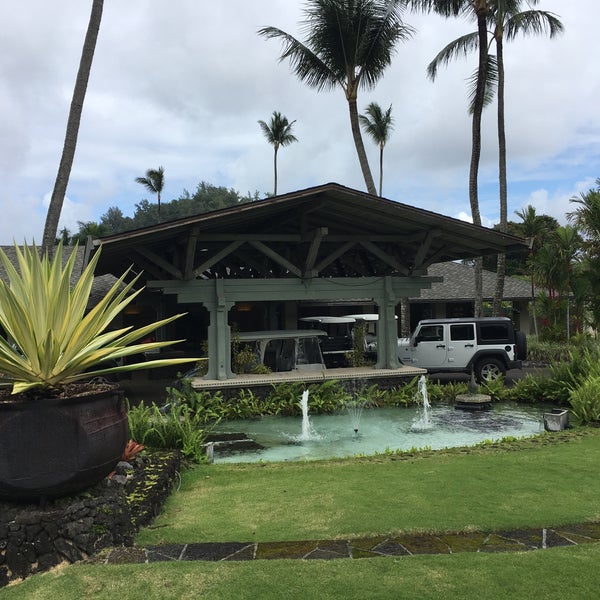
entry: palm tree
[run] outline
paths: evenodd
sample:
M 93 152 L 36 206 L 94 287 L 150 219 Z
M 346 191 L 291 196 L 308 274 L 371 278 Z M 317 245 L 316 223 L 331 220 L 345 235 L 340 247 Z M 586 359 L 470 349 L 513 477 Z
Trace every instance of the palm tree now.
M 91 221 L 86 222 L 78 221 L 79 231 L 71 237 L 71 244 L 76 244 L 84 245 L 88 237 L 96 238 L 104 236 L 110 233 L 108 227 L 104 224 Z
M 580 287 L 586 286 L 582 293 L 586 295 L 589 312 L 592 316 L 592 326 L 596 330 L 600 319 L 600 283 L 598 277 L 600 270 L 600 177 L 596 181 L 596 188 L 591 188 L 586 192 L 571 198 L 570 202 L 576 205 L 576 209 L 567 213 L 567 218 L 581 233 L 584 238 L 582 244 L 583 255 L 578 273 L 580 276 L 577 282 Z
M 161 223 L 161 193 L 164 187 L 164 168 L 160 166 L 156 169 L 150 169 L 146 171 L 146 177 L 138 177 L 134 180 L 145 187 L 149 191 L 157 195 L 158 207 L 158 223 Z
M 279 147 L 284 147 L 299 140 L 291 133 L 293 124 L 297 121 L 288 122 L 288 118 L 275 111 L 274 111 L 269 124 L 261 120 L 258 121 L 263 133 L 269 144 L 273 145 L 274 149 L 274 195 L 277 196 L 277 185 L 278 181 L 277 170 L 277 156 Z
M 505 79 L 503 42 L 505 37 L 508 42 L 520 35 L 540 35 L 547 32 L 550 39 L 563 30 L 563 26 L 559 19 L 551 13 L 545 11 L 531 10 L 521 11 L 523 0 L 497 0 L 489 19 L 496 50 L 497 77 L 498 93 L 497 116 L 499 159 L 500 229 L 504 233 L 507 229 L 507 181 L 504 91 Z M 505 254 L 498 255 L 497 278 L 494 300 L 494 314 L 498 314 L 504 291 L 505 269 Z M 528 0 L 528 4 L 536 5 L 539 0 Z
M 379 196 L 382 196 L 383 166 L 383 154 L 385 146 L 393 129 L 393 119 L 391 115 L 392 105 L 384 112 L 377 103 L 373 102 L 367 106 L 365 115 L 359 115 L 359 119 L 365 131 L 379 147 L 379 166 L 380 170 L 379 185 Z
M 581 244 L 581 238 L 576 229 L 569 225 L 560 226 L 553 232 L 550 242 L 544 244 L 534 256 L 532 262 L 534 276 L 538 284 L 548 289 L 549 295 L 547 301 L 548 308 L 556 334 L 561 330 L 558 322 L 558 318 L 562 313 L 566 318 L 566 339 L 570 338 L 570 297 L 572 289 L 573 270 L 579 259 Z M 563 311 L 563 299 L 566 294 L 567 300 L 564 314 Z
M 56 241 L 58 225 L 73 163 L 82 111 L 91 69 L 97 39 L 102 16 L 104 0 L 93 0 L 90 17 L 82 51 L 68 118 L 62 154 L 46 218 L 42 241 L 42 249 L 51 254 Z
M 499 231 L 507 232 L 507 190 L 504 92 L 505 78 L 503 45 L 504 39 L 511 41 L 520 35 L 538 35 L 548 32 L 550 38 L 563 30 L 562 24 L 554 14 L 545 11 L 533 10 L 522 11 L 523 0 L 492 0 L 488 3 L 487 18 L 488 26 L 491 32 L 491 38 L 489 44 L 485 36 L 486 54 L 490 43 L 495 42 L 496 55 L 487 57 L 488 64 L 486 74 L 484 105 L 491 101 L 495 85 L 498 91 L 497 120 L 499 159 L 499 182 L 500 214 Z M 447 63 L 457 56 L 479 49 L 484 40 L 478 27 L 478 31 L 461 37 L 447 45 L 436 57 L 428 67 L 430 77 L 435 78 L 438 66 Z M 498 255 L 496 288 L 494 298 L 494 314 L 499 314 L 504 288 L 506 255 Z M 539 0 L 531 0 L 528 4 L 537 4 Z
M 479 50 L 478 67 L 472 79 L 473 84 L 470 111 L 472 115 L 472 133 L 471 154 L 469 174 L 469 197 L 473 224 L 481 226 L 481 220 L 478 197 L 478 175 L 481 151 L 481 123 L 483 108 L 489 101 L 489 76 L 493 73 L 487 51 L 487 19 L 495 0 L 406 0 L 406 4 L 417 10 L 421 10 L 426 12 L 433 11 L 445 17 L 454 17 L 461 16 L 477 20 L 477 46 Z M 475 260 L 474 277 L 475 281 L 474 316 L 481 316 L 483 308 L 482 267 L 482 258 L 478 256 Z M 435 78 L 438 62 L 444 62 L 443 55 L 445 48 L 428 67 L 428 73 L 431 78 Z M 464 46 L 459 47 L 464 53 Z
M 352 133 L 360 165 L 368 192 L 376 196 L 376 191 L 361 135 L 358 116 L 357 99 L 359 89 L 372 89 L 383 75 L 385 69 L 390 63 L 396 42 L 407 39 L 412 35 L 413 29 L 403 23 L 400 17 L 400 11 L 406 0 L 308 0 L 304 10 L 306 18 L 303 23 L 307 36 L 304 44 L 291 35 L 275 27 L 266 27 L 259 29 L 258 34 L 265 38 L 282 40 L 283 50 L 279 60 L 289 59 L 293 71 L 300 80 L 318 91 L 341 87 L 348 103 Z
M 544 239 L 550 232 L 550 227 L 544 216 L 537 215 L 535 207 L 529 204 L 526 208 L 514 213 L 522 220 L 522 235 L 529 240 L 529 248 L 530 250 L 528 264 L 530 271 L 531 291 L 532 313 L 535 335 L 538 336 L 538 328 L 536 312 L 535 281 L 535 272 L 536 254 L 541 249 Z
M 599 250 L 600 248 L 600 177 L 595 181 L 597 188 L 591 188 L 587 192 L 571 198 L 569 202 L 578 205 L 575 210 L 567 213 L 568 219 L 585 234 L 589 241 L 593 242 Z

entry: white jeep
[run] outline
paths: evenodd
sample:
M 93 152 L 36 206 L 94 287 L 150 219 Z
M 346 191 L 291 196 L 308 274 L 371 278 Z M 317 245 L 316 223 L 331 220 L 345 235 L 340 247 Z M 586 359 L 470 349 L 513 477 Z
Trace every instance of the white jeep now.
M 522 332 L 514 330 L 513 323 L 509 318 L 483 317 L 473 318 L 428 319 L 420 321 L 410 338 L 403 338 L 398 340 L 399 357 L 402 363 L 427 369 L 430 373 L 443 372 L 456 372 L 473 373 L 479 382 L 490 381 L 506 374 L 506 370 L 520 368 L 527 354 L 526 337 Z

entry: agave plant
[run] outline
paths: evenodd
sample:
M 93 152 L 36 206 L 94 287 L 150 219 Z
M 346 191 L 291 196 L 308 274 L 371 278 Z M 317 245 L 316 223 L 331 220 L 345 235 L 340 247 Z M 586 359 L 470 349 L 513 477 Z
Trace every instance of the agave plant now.
M 156 360 L 120 366 L 112 366 L 125 357 L 168 346 L 183 340 L 136 343 L 158 328 L 183 315 L 176 315 L 136 329 L 130 327 L 111 329 L 114 320 L 120 313 L 142 290 L 132 291 L 138 277 L 125 284 L 129 269 L 119 278 L 100 302 L 88 311 L 88 303 L 94 277 L 94 270 L 100 255 L 99 251 L 95 253 L 76 283 L 71 284 L 77 249 L 76 247 L 63 265 L 63 245 L 57 247 L 51 260 L 46 252 L 41 256 L 36 246 L 20 248 L 15 244 L 18 271 L 1 249 L 0 262 L 6 271 L 8 283 L 0 280 L 0 326 L 4 331 L 5 337 L 0 336 L 0 372 L 6 381 L 12 383 L 12 394 L 27 392 L 31 397 L 58 390 L 66 384 L 111 373 L 178 364 L 198 360 L 190 358 Z

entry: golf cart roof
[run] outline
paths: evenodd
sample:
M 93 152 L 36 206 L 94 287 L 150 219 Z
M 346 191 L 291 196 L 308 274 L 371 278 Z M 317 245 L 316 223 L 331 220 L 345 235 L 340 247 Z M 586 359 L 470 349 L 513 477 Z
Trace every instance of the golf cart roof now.
M 300 321 L 305 322 L 309 322 L 327 324 L 334 324 L 353 323 L 357 320 L 350 316 L 312 316 L 310 317 L 304 317 L 299 319 Z
M 313 329 L 307 329 L 305 330 L 269 330 L 263 331 L 241 332 L 238 333 L 239 340 L 244 342 L 274 339 L 283 339 L 308 338 L 328 335 L 325 331 Z

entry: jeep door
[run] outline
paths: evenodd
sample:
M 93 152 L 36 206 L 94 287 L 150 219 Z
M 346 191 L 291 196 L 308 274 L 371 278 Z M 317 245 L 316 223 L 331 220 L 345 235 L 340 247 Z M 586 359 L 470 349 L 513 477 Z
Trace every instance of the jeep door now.
M 416 333 L 416 346 L 413 346 L 411 355 L 413 363 L 417 366 L 422 366 L 429 369 L 437 367 L 443 367 L 446 363 L 447 350 L 446 337 L 446 326 L 443 324 L 430 324 L 422 326 Z
M 448 367 L 464 368 L 470 361 L 477 349 L 474 323 L 459 323 L 449 325 L 450 333 L 448 347 Z

